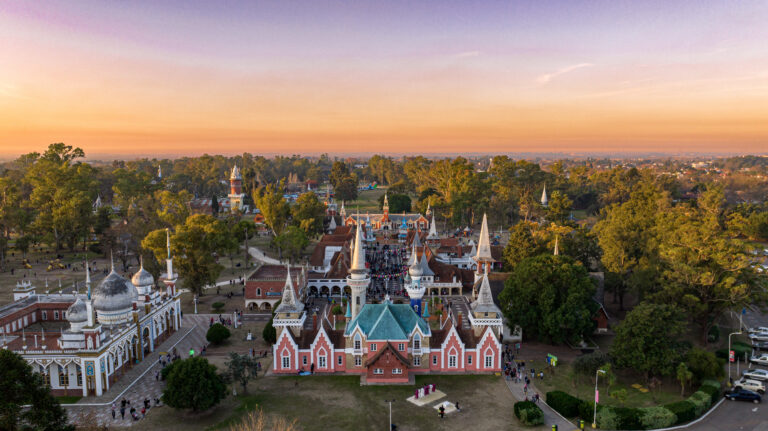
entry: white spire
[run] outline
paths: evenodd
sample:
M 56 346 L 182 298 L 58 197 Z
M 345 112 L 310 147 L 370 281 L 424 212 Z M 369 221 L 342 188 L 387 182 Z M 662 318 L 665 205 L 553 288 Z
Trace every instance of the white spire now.
M 162 172 L 160 164 L 158 167 L 158 171 L 157 175 L 159 179 L 162 179 Z
M 497 316 L 501 314 L 499 309 L 494 303 L 489 283 L 487 274 L 483 274 L 480 288 L 476 300 L 470 305 L 472 310 L 475 312 L 492 312 L 497 313 Z
M 365 254 L 363 248 L 363 240 L 364 242 L 362 227 L 358 221 L 357 225 L 357 229 L 355 239 L 354 251 L 350 270 L 365 270 Z M 359 221 L 359 215 L 358 218 Z
M 167 240 L 167 259 L 170 259 L 171 257 L 170 235 L 170 232 L 168 228 L 166 228 Z
M 233 168 L 231 173 L 230 180 L 238 180 L 242 179 L 239 168 L 238 167 L 236 163 Z
M 432 220 L 431 220 L 429 233 L 427 238 L 430 239 L 438 239 L 438 236 L 436 230 L 436 226 L 434 214 L 432 216 Z
M 545 207 L 549 206 L 548 205 L 548 200 L 546 190 L 546 184 L 544 184 L 544 185 L 541 198 L 541 205 Z
M 89 264 L 87 258 L 87 254 L 86 256 L 86 260 L 85 264 L 86 268 L 86 279 L 85 284 L 86 282 L 87 295 L 87 297 L 90 301 L 91 297 L 91 281 L 89 268 Z
M 114 265 L 113 251 L 110 251 L 110 258 L 111 272 L 115 272 Z
M 386 191 L 385 194 L 383 204 L 383 210 L 387 211 L 388 213 L 389 209 L 388 198 Z
M 412 251 L 408 261 L 407 264 L 409 267 L 418 264 L 417 251 L 415 241 L 412 246 Z
M 334 216 L 331 216 L 331 220 L 329 226 L 329 231 L 332 232 L 337 228 L 337 227 Z
M 491 253 L 490 244 L 490 240 L 487 221 L 487 216 L 485 213 L 483 217 L 480 235 L 478 242 L 477 249 L 477 253 L 475 257 L 475 261 L 493 261 Z
M 290 265 L 286 264 L 287 274 L 286 280 L 282 294 L 282 298 L 280 304 L 275 311 L 276 313 L 289 312 L 301 312 L 304 308 L 304 304 L 298 300 L 295 294 L 293 282 L 290 272 Z

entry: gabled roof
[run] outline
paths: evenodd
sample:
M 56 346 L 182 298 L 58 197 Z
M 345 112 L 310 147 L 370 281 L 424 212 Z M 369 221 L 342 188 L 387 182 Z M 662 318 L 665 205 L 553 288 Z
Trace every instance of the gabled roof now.
M 344 336 L 350 336 L 357 325 L 369 340 L 387 340 L 392 339 L 401 340 L 408 339 L 408 335 L 417 327 L 424 334 L 430 334 L 429 325 L 407 304 L 393 304 L 388 302 L 380 304 L 364 304 L 358 315 L 347 325 Z
M 292 313 L 304 311 L 304 304 L 296 297 L 292 279 L 290 273 L 290 267 L 287 267 L 287 275 L 285 285 L 283 289 L 281 302 L 274 312 L 279 313 Z
M 392 352 L 395 358 L 404 365 L 405 369 L 411 367 L 406 358 L 401 355 L 394 347 L 391 343 L 386 343 L 386 345 L 381 349 L 372 357 L 365 361 L 365 366 L 367 367 L 375 363 L 384 353 L 388 352 Z

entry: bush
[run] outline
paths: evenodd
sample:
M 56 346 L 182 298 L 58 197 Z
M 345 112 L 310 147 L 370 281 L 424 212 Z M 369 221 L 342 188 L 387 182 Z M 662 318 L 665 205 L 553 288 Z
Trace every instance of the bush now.
M 707 334 L 707 339 L 709 343 L 715 343 L 719 340 L 720 336 L 720 329 L 717 325 L 713 325 L 709 330 Z
M 685 400 L 665 405 L 664 408 L 669 410 L 676 415 L 677 419 L 675 425 L 684 423 L 693 420 L 696 416 L 695 412 L 697 407 L 691 401 Z
M 711 398 L 711 402 L 712 404 L 716 403 L 719 399 L 721 394 L 721 386 L 719 382 L 714 380 L 703 380 L 699 391 L 701 391 L 709 394 Z
M 582 400 L 579 405 L 579 417 L 586 422 L 591 423 L 594 421 L 594 408 L 595 410 L 594 402 L 590 401 L 584 401 Z M 597 408 L 598 412 L 602 410 L 603 406 L 599 404 Z
M 332 309 L 332 314 L 336 315 L 340 315 L 344 314 L 344 312 L 341 307 L 340 305 L 335 305 Z
M 210 306 L 213 308 L 214 312 L 218 313 L 222 312 L 223 309 L 225 305 L 223 302 L 215 302 Z
M 265 326 L 262 332 L 262 335 L 265 342 L 271 345 L 277 341 L 277 334 L 276 330 L 273 325 L 273 318 L 271 318 Z
M 742 342 L 733 342 L 732 345 L 736 358 L 742 360 L 746 360 L 749 356 L 752 350 L 752 347 Z M 716 357 L 728 360 L 728 348 L 723 348 L 719 349 L 715 352 Z
M 701 391 L 697 391 L 688 398 L 688 402 L 689 401 L 694 404 L 695 408 L 695 416 L 697 417 L 703 414 L 711 404 L 712 399 L 708 393 Z
M 206 339 L 213 344 L 218 345 L 224 342 L 231 334 L 228 328 L 223 325 L 219 323 L 216 323 L 210 327 L 206 335 Z
M 579 407 L 582 401 L 579 399 L 569 394 L 562 391 L 553 391 L 546 393 L 546 403 L 553 409 L 566 417 L 575 417 L 579 415 Z
M 610 357 L 605 353 L 601 351 L 596 351 L 592 353 L 582 355 L 576 358 L 573 363 L 573 368 L 576 373 L 592 377 L 596 372 L 596 371 L 605 364 L 610 362 Z
M 666 408 L 662 407 L 651 407 L 640 409 L 640 418 L 639 416 L 640 423 L 643 429 L 654 429 L 665 428 L 673 425 L 676 423 L 677 419 L 676 415 Z
M 625 430 L 638 430 L 643 428 L 640 422 L 641 410 L 637 408 L 625 407 L 610 407 L 615 413 L 618 420 L 618 429 Z
M 723 373 L 723 368 L 714 353 L 698 348 L 692 348 L 686 355 L 685 362 L 688 368 L 694 375 L 697 383 L 705 379 L 722 377 Z
M 531 426 L 544 424 L 544 420 L 543 411 L 534 403 L 530 401 L 522 401 L 514 404 L 514 411 L 515 415 L 523 424 Z
M 604 408 L 600 409 L 597 413 L 596 422 L 598 427 L 602 429 L 608 429 L 613 430 L 620 429 L 619 419 L 617 414 L 614 409 L 604 405 Z
M 226 397 L 226 387 L 221 376 L 216 373 L 216 367 L 208 363 L 207 359 L 200 357 L 196 357 L 183 360 L 177 360 L 166 375 L 167 384 L 163 392 L 162 399 L 165 404 L 178 409 L 191 409 L 196 412 L 206 410 L 214 406 Z

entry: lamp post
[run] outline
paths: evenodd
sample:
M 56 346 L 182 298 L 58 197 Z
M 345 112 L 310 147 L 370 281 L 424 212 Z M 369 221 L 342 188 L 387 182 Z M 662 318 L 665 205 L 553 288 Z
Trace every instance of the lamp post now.
M 393 430 L 392 429 L 392 403 L 396 401 L 395 399 L 390 399 L 392 400 L 385 400 L 389 405 L 389 431 Z
M 595 394 L 593 418 L 592 428 L 595 429 L 596 427 L 596 412 L 598 401 L 598 377 L 600 373 L 605 374 L 606 372 L 601 369 L 597 369 L 596 373 Z
M 741 330 L 741 326 L 738 332 L 730 333 L 729 336 L 729 341 L 728 350 L 729 354 L 728 371 L 728 376 L 729 378 L 728 383 L 730 386 L 731 378 L 731 354 L 732 350 L 731 349 L 732 341 L 731 339 L 732 335 L 738 335 L 742 334 Z M 734 354 L 734 360 L 735 358 L 735 352 Z
M 194 297 L 194 313 L 197 314 L 198 314 L 197 307 L 198 302 L 198 298 L 196 294 Z

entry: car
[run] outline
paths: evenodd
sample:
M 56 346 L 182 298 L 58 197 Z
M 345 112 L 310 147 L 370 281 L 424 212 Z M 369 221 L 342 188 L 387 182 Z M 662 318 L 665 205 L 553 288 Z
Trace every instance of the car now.
M 754 328 L 749 328 L 748 332 L 751 333 L 768 333 L 768 327 L 752 327 Z
M 742 373 L 743 377 L 748 379 L 764 381 L 768 380 L 768 370 L 760 369 L 752 369 L 750 370 L 746 370 Z
M 753 348 L 762 349 L 768 349 L 768 341 L 762 341 L 752 340 L 752 342 L 751 344 Z
M 749 334 L 749 338 L 753 341 L 768 341 L 768 332 L 755 332 L 757 333 L 753 333 Z
M 762 365 L 768 365 L 768 354 L 762 354 L 759 356 L 752 356 L 749 360 L 754 363 Z
M 739 389 L 745 389 L 756 392 L 760 394 L 765 394 L 765 383 L 757 380 L 749 379 L 744 377 L 734 383 L 734 389 L 738 390 Z
M 751 401 L 756 404 L 761 402 L 761 395 L 752 391 L 743 389 L 739 390 L 734 389 L 734 390 L 725 393 L 725 398 L 729 400 L 734 400 Z

